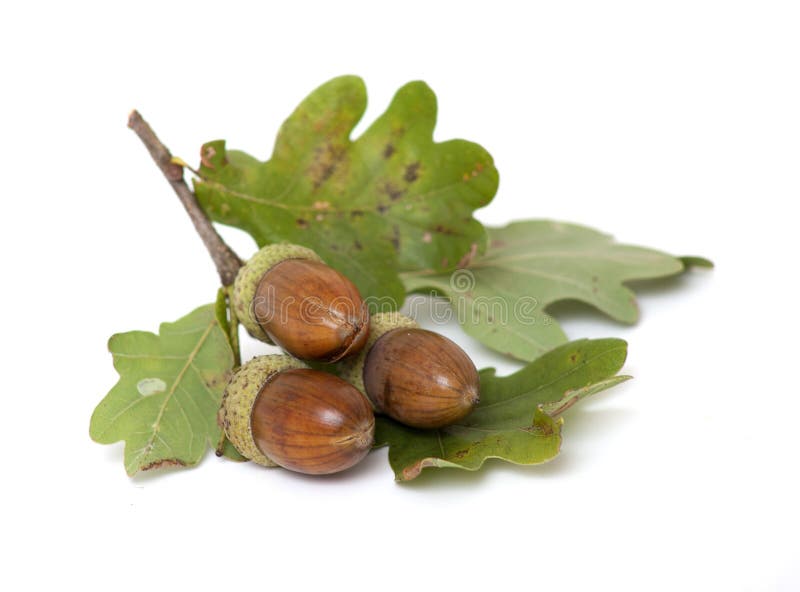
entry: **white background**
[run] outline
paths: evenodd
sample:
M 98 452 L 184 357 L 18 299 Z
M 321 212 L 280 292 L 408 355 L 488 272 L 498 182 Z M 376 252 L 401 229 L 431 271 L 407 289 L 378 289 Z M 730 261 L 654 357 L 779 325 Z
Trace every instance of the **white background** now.
M 161 590 L 407 589 L 666 590 L 800 590 L 800 522 L 798 477 L 797 204 L 800 187 L 800 16 L 795 2 L 630 1 L 497 3 L 443 2 L 349 3 L 326 3 L 97 3 L 10 3 L 0 14 L 3 312 L 3 387 L 2 589 Z M 105 343 L 112 332 L 157 327 L 214 298 L 217 277 L 180 205 L 125 122 L 129 109 L 138 107 L 175 154 L 195 163 L 201 142 L 224 136 L 232 146 L 267 159 L 278 126 L 309 90 L 344 72 L 363 75 L 369 88 L 368 122 L 385 108 L 395 90 L 411 79 L 426 79 L 440 98 L 436 138 L 467 137 L 491 150 L 501 174 L 499 194 L 478 217 L 488 224 L 538 216 L 589 224 L 630 243 L 713 258 L 718 268 L 641 288 L 642 322 L 634 328 L 619 326 L 582 306 L 557 307 L 570 337 L 621 336 L 631 343 L 626 371 L 637 379 L 567 412 L 562 455 L 547 466 L 520 468 L 493 461 L 479 474 L 439 470 L 408 485 L 394 484 L 383 449 L 347 474 L 319 479 L 207 458 L 195 469 L 127 478 L 120 445 L 99 446 L 88 439 L 89 414 L 117 379 Z M 505 374 L 518 366 L 488 352 L 453 326 L 445 331 L 464 345 L 480 367 L 495 365 Z M 226 229 L 224 235 L 245 256 L 254 248 L 248 237 Z M 249 343 L 247 356 L 264 350 Z

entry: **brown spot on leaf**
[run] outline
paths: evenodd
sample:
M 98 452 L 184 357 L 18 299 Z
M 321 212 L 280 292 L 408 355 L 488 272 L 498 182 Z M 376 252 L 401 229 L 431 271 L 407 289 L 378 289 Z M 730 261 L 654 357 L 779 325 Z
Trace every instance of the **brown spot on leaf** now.
M 425 243 L 431 243 L 432 239 L 432 237 L 431 233 L 426 231 L 423 235 L 422 240 Z
M 395 249 L 398 250 L 400 249 L 400 233 L 398 225 L 393 225 L 392 230 L 392 236 L 390 240 Z
M 578 354 L 574 353 L 570 355 L 570 361 L 574 363 L 575 362 L 577 361 L 577 355 Z
M 467 449 L 463 449 L 456 452 L 455 452 L 453 456 L 458 459 L 460 459 L 469 454 L 469 450 Z
M 208 168 L 213 169 L 215 168 L 211 162 L 216 153 L 215 147 L 208 145 L 202 147 L 200 157 L 202 165 Z
M 332 176 L 335 170 L 335 165 L 331 164 L 323 169 L 323 170 L 314 180 L 313 184 L 315 189 L 319 188 L 326 180 Z
M 409 183 L 411 183 L 418 179 L 418 174 L 420 166 L 420 162 L 418 161 L 411 164 L 406 167 L 404 175 L 404 180 Z
M 383 157 L 384 159 L 388 159 L 394 154 L 395 150 L 394 146 L 390 143 L 387 143 L 383 151 Z
M 363 250 L 363 247 L 359 240 L 355 240 L 354 243 L 354 248 L 359 251 Z
M 214 376 L 205 380 L 204 381 L 207 387 L 213 391 L 221 386 L 226 385 L 230 377 L 230 373 L 227 372 L 222 374 Z
M 395 201 L 404 195 L 404 191 L 398 188 L 389 182 L 386 182 L 383 187 L 383 191 L 389 196 L 390 200 Z
M 312 181 L 313 186 L 316 191 L 323 183 L 333 175 L 338 165 L 345 153 L 344 147 L 328 144 L 316 148 L 314 159 L 309 167 L 307 172 Z
M 360 217 L 364 215 L 364 212 L 361 210 L 352 210 L 350 213 L 351 218 L 355 218 Z
M 377 212 L 380 214 L 385 214 L 387 210 L 388 212 L 389 206 L 385 204 L 379 203 L 376 207 Z
M 186 466 L 185 462 L 178 459 L 163 459 L 151 463 L 142 467 L 141 470 L 144 471 L 155 469 L 170 467 L 181 467 Z
M 298 218 L 296 221 L 296 225 L 300 228 L 307 228 L 308 226 L 308 221 L 302 218 Z
M 477 177 L 485 166 L 481 163 L 476 163 L 471 171 L 463 173 L 462 178 L 464 181 L 468 181 L 472 178 Z
M 419 463 L 416 463 L 412 465 L 403 469 L 402 474 L 401 480 L 411 480 L 417 477 L 421 471 L 421 467 Z
M 458 261 L 457 267 L 461 269 L 469 267 L 473 260 L 477 254 L 477 243 L 472 243 L 469 251 Z
M 326 201 L 315 201 L 312 205 L 312 209 L 319 210 L 326 210 L 330 209 L 330 202 Z

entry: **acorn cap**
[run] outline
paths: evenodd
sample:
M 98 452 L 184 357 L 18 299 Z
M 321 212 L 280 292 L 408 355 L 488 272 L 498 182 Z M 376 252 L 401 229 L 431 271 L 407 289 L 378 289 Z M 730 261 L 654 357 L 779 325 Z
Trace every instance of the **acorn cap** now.
M 370 317 L 370 323 L 369 336 L 366 344 L 358 355 L 340 363 L 339 375 L 365 394 L 375 408 L 375 403 L 369 396 L 364 385 L 363 372 L 365 361 L 368 354 L 375 342 L 389 331 L 400 328 L 419 328 L 418 323 L 409 317 L 397 312 L 377 313 Z
M 250 335 L 259 340 L 272 344 L 272 341 L 256 321 L 256 317 L 252 307 L 257 288 L 264 274 L 277 263 L 287 259 L 307 259 L 322 262 L 321 258 L 312 250 L 302 246 L 286 243 L 268 245 L 262 248 L 241 267 L 234 282 L 233 293 L 233 306 L 239 321 L 247 330 Z
M 225 432 L 227 438 L 240 454 L 253 461 L 264 466 L 272 467 L 279 466 L 267 457 L 257 448 L 253 436 L 251 424 L 252 409 L 256 399 L 265 383 L 276 373 L 293 368 L 308 368 L 304 363 L 288 355 L 266 355 L 254 358 L 240 367 L 234 374 L 225 389 L 218 415 L 218 423 Z

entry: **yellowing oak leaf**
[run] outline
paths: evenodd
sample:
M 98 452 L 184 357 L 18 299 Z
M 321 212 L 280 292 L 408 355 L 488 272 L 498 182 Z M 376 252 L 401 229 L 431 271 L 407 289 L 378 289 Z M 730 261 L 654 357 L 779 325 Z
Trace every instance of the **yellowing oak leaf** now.
M 497 190 L 498 175 L 490 155 L 481 146 L 464 140 L 432 141 L 437 109 L 435 94 L 424 82 L 412 82 L 400 88 L 386 111 L 359 137 L 351 140 L 351 133 L 366 109 L 366 90 L 362 80 L 350 75 L 331 80 L 311 93 L 282 125 L 271 158 L 263 162 L 245 153 L 227 149 L 224 140 L 203 145 L 201 164 L 194 185 L 199 202 L 212 220 L 245 229 L 260 245 L 285 241 L 311 247 L 329 264 L 348 276 L 367 299 L 389 298 L 398 307 L 406 294 L 397 274 L 402 269 L 427 269 L 437 272 L 451 270 L 485 248 L 486 235 L 482 225 L 472 217 L 473 211 L 489 203 Z

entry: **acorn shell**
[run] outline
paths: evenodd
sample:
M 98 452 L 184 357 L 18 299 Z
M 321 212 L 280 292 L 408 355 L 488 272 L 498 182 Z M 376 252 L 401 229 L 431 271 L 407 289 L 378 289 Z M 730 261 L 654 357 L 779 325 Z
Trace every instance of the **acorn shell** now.
M 374 442 L 375 421 L 372 408 L 367 398 L 350 384 L 335 375 L 312 369 L 289 369 L 273 375 L 262 388 L 254 404 L 250 422 L 256 447 L 273 461 L 286 469 L 306 474 L 319 475 L 340 472 L 353 466 L 368 454 Z
M 241 267 L 234 282 L 233 293 L 233 306 L 239 321 L 254 338 L 272 344 L 269 337 L 257 322 L 253 307 L 253 303 L 258 285 L 266 272 L 276 264 L 287 259 L 308 259 L 313 261 L 322 262 L 321 258 L 312 250 L 299 245 L 284 243 L 270 244 L 262 248 Z
M 376 341 L 366 356 L 363 374 L 365 390 L 377 410 L 402 423 L 416 428 L 429 429 L 439 428 L 451 425 L 470 413 L 478 401 L 479 393 L 479 375 L 472 360 L 456 343 L 440 334 L 420 328 L 397 328 L 386 333 Z
M 251 417 L 255 401 L 263 387 L 274 374 L 288 369 L 307 368 L 304 363 L 288 355 L 267 355 L 254 358 L 243 365 L 235 372 L 225 389 L 218 417 L 218 423 L 225 432 L 226 436 L 240 454 L 253 461 L 264 466 L 272 467 L 279 466 L 258 449 L 254 440 L 251 424 Z
M 358 355 L 343 361 L 339 364 L 339 375 L 368 397 L 371 403 L 375 406 L 375 402 L 371 399 L 366 391 L 363 378 L 364 365 L 367 354 L 378 339 L 393 329 L 402 328 L 414 328 L 419 327 L 418 323 L 409 317 L 397 312 L 377 313 L 370 317 L 369 336 L 365 345 Z
M 271 341 L 299 359 L 310 361 L 335 362 L 360 351 L 367 340 L 369 329 L 369 311 L 356 286 L 341 272 L 321 262 L 304 259 L 287 259 L 276 264 L 265 273 L 256 289 L 252 310 L 254 318 Z

